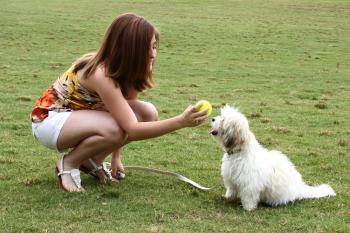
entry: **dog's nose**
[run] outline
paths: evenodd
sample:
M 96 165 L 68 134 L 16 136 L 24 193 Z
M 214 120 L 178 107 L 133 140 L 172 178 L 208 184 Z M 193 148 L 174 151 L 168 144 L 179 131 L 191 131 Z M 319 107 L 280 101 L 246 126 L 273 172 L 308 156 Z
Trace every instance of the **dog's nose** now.
M 218 135 L 218 131 L 214 130 L 213 129 L 210 133 L 214 136 L 217 136 Z

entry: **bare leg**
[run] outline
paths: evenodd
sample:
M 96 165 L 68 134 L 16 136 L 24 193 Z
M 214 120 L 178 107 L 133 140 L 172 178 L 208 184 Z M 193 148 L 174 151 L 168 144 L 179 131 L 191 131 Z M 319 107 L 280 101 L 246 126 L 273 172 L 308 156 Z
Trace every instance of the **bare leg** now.
M 81 163 L 97 154 L 106 156 L 116 149 L 121 147 L 126 141 L 127 136 L 108 112 L 88 110 L 82 110 L 78 111 L 74 111 L 65 123 L 61 131 L 57 142 L 57 146 L 59 149 L 74 148 L 71 152 L 66 155 L 64 161 L 64 169 L 69 170 L 74 168 L 78 168 Z M 62 183 L 65 188 L 72 192 L 78 191 L 70 176 L 62 176 Z M 57 165 L 60 169 L 60 165 L 58 162 Z
M 77 168 L 85 161 L 91 158 L 98 164 L 101 164 L 108 155 L 113 152 L 112 167 L 112 175 L 115 176 L 118 171 L 123 171 L 123 165 L 120 157 L 121 147 L 128 142 L 125 134 L 108 112 L 85 110 L 73 112 L 66 122 L 62 129 L 58 139 L 57 146 L 59 149 L 74 148 L 65 158 L 64 163 L 65 170 L 69 170 L 73 168 Z M 129 103 L 139 121 L 153 121 L 158 119 L 158 114 L 156 109 L 152 104 L 137 100 L 130 100 Z M 78 191 L 69 176 L 62 176 L 62 183 L 65 188 L 70 191 Z M 102 182 L 105 180 L 105 176 L 102 171 L 96 174 Z

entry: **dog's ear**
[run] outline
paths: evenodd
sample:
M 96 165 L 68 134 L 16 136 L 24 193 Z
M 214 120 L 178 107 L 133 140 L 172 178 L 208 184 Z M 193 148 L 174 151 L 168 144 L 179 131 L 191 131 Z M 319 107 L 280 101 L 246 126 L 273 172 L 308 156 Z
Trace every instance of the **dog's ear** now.
M 221 123 L 223 123 L 221 128 L 223 133 L 222 138 L 223 140 L 223 144 L 225 148 L 233 149 L 234 148 L 238 148 L 240 147 L 246 142 L 247 138 L 243 131 L 239 126 L 240 125 L 231 122 L 231 123 L 226 122 L 226 125 L 224 121 Z

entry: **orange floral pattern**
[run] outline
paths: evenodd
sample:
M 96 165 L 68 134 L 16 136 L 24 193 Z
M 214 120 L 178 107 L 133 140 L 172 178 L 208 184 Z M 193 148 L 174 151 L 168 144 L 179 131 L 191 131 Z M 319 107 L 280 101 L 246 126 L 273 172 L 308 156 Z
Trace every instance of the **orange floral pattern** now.
M 42 95 L 36 102 L 32 110 L 31 117 L 33 122 L 40 122 L 44 120 L 48 115 L 49 111 L 63 112 L 86 109 L 95 110 L 104 110 L 105 108 L 103 103 L 97 93 L 92 92 L 81 85 L 79 83 L 76 73 L 73 72 L 73 66 L 69 69 L 54 82 Z

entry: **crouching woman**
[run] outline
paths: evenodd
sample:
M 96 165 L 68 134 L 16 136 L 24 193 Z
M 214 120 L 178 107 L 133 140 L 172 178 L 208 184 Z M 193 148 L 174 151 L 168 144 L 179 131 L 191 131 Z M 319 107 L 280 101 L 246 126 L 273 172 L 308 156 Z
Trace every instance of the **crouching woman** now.
M 121 148 L 129 142 L 157 137 L 185 127 L 190 127 L 199 125 L 207 119 L 206 111 L 196 112 L 197 106 L 189 106 L 180 114 L 169 119 L 159 120 L 156 108 L 152 104 L 137 99 L 139 93 L 153 86 L 152 72 L 158 48 L 159 34 L 156 28 L 143 17 L 133 14 L 123 14 L 115 19 L 109 27 L 100 48 L 94 53 L 86 54 L 76 60 L 70 68 L 60 76 L 53 83 L 36 102 L 31 114 L 33 134 L 39 142 L 50 148 L 61 152 L 70 151 L 57 161 L 56 167 L 60 188 L 65 191 L 72 192 L 80 192 L 85 189 L 81 186 L 80 169 L 96 177 L 103 183 L 114 180 L 123 169 L 120 157 Z M 102 163 L 109 154 L 112 154 L 111 173 Z

